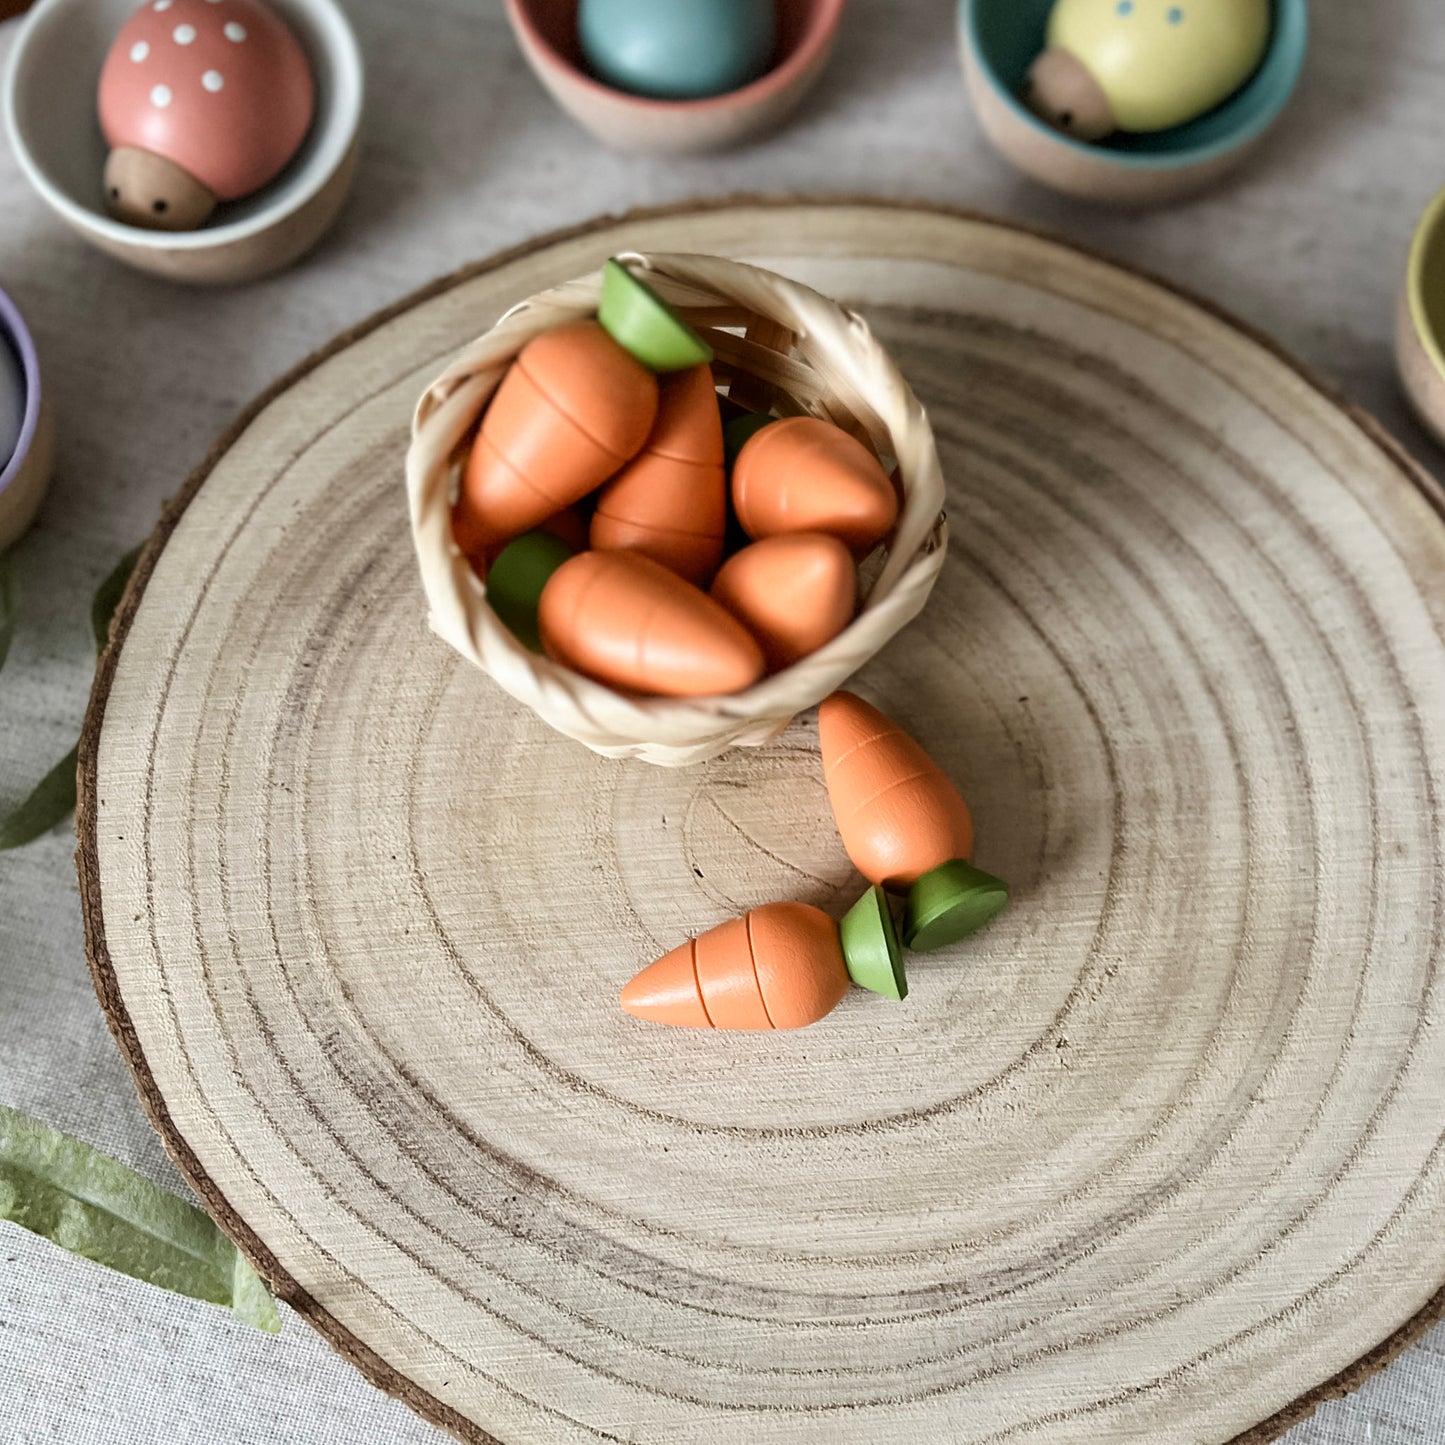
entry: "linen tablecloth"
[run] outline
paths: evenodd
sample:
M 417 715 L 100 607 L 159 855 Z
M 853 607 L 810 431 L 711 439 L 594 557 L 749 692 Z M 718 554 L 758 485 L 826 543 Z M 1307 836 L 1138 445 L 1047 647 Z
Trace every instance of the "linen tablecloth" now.
M 0 688 L 0 807 L 13 805 L 75 740 L 92 673 L 88 596 L 121 554 L 150 531 L 159 510 L 237 411 L 271 380 L 340 330 L 439 274 L 550 229 L 638 205 L 738 191 L 847 192 L 941 200 L 1037 222 L 1201 291 L 1269 332 L 1383 420 L 1434 470 L 1445 458 L 1404 414 L 1392 374 L 1392 303 L 1415 218 L 1445 177 L 1445 7 L 1433 0 L 1315 0 L 1311 56 L 1299 94 L 1274 135 L 1243 173 L 1200 201 L 1142 217 L 1092 210 L 1037 189 L 990 152 L 963 95 L 949 0 L 852 0 L 834 61 L 818 90 L 777 137 L 723 157 L 665 162 L 608 154 L 558 112 L 519 59 L 497 0 L 348 0 L 369 69 L 364 151 L 353 195 L 332 235 L 287 275 L 239 290 L 188 292 L 125 270 L 75 239 L 26 187 L 10 152 L 0 146 L 0 285 L 16 298 L 35 332 L 60 427 L 56 482 L 38 525 L 16 554 L 23 618 Z M 288 1310 L 280 1338 L 265 1337 L 226 1314 L 100 1270 L 10 1226 L 0 1224 L 0 1442 L 196 1445 L 374 1441 L 435 1445 L 447 1438 L 377 1391 Z M 92 1141 L 169 1187 L 185 1191 L 144 1118 L 89 984 L 68 830 L 0 857 L 0 1100 Z M 1289 1436 L 1290 1445 L 1388 1445 L 1445 1440 L 1445 1327 L 1416 1345 L 1353 1397 L 1326 1406 Z M 0 24 L 0 64 L 7 58 L 20 22 Z

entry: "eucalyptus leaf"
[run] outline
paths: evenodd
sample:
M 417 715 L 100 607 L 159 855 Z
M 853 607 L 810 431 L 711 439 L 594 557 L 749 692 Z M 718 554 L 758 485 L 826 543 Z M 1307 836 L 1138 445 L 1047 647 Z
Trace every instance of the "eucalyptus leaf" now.
M 91 613 L 92 626 L 97 652 L 103 651 L 109 639 L 109 629 L 112 618 L 142 549 L 139 545 L 123 556 L 111 572 L 100 584 L 93 597 Z
M 18 610 L 12 563 L 9 554 L 0 555 L 0 669 L 4 665 L 14 634 Z
M 17 848 L 51 830 L 75 809 L 78 744 L 44 777 L 25 800 L 9 814 L 0 815 L 0 851 Z M 126 553 L 98 587 L 92 599 L 91 624 L 97 652 L 102 651 L 108 642 L 110 623 L 142 548 L 137 547 Z M 0 559 L 0 666 L 4 660 L 14 628 L 15 613 L 13 583 L 7 559 Z
M 138 1279 L 190 1297 L 231 1308 L 240 1319 L 270 1334 L 281 1328 L 277 1306 L 248 1262 L 202 1210 L 163 1190 L 124 1165 L 87 1144 L 12 1109 L 0 1105 L 0 1219 L 6 1219 L 78 1255 Z
M 49 831 L 65 819 L 73 810 L 76 803 L 78 749 L 77 745 L 43 777 L 28 797 L 14 810 L 0 818 L 0 851 L 17 848 Z

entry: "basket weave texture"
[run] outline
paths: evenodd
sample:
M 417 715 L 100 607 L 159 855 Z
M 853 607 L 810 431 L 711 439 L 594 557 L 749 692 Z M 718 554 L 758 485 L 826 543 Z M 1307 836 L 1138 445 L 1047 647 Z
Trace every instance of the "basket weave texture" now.
M 509 311 L 491 330 L 463 350 L 425 390 L 416 409 L 406 467 L 412 531 L 433 629 L 458 652 L 559 731 L 599 753 L 673 767 L 703 762 L 735 746 L 758 746 L 777 734 L 796 713 L 816 704 L 861 667 L 922 609 L 942 567 L 947 543 L 943 482 L 932 431 L 922 405 L 863 319 L 808 287 L 763 269 L 705 255 L 635 254 L 621 257 L 714 347 L 716 378 L 756 405 L 771 403 L 779 413 L 823 416 L 868 442 L 885 462 L 896 460 L 905 500 L 886 550 L 864 564 L 859 613 L 844 632 L 813 654 L 736 695 L 678 700 L 623 694 L 526 650 L 492 612 L 482 583 L 453 540 L 451 517 L 462 465 L 481 414 L 511 361 L 532 337 L 563 323 L 595 315 L 600 297 L 601 270 L 535 296 Z

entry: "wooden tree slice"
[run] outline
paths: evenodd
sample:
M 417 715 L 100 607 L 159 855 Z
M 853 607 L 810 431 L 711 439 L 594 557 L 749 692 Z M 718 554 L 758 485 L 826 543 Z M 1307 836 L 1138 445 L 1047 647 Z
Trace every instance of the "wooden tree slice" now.
M 1444 1259 L 1441 795 L 1445 785 L 1445 536 L 1438 493 L 1377 433 L 1256 338 L 1159 284 L 1000 222 L 878 204 L 744 204 L 631 218 L 541 242 L 448 281 L 353 333 L 281 383 L 232 432 L 164 521 L 132 586 L 99 677 L 82 753 L 81 874 L 96 981 L 149 1108 L 190 1181 L 277 1288 L 378 1382 L 470 1440 L 915 1444 L 1265 1440 L 1438 1314 Z M 932 410 L 950 479 L 951 555 L 929 609 L 858 681 L 957 777 L 975 807 L 980 865 L 1013 881 L 1015 906 L 973 941 L 914 961 L 905 1005 L 854 992 L 827 1021 L 796 1035 L 679 1034 L 623 1017 L 614 996 L 633 970 L 689 935 L 765 899 L 803 898 L 839 913 L 859 891 L 826 810 L 811 717 L 769 746 L 680 772 L 602 760 L 551 733 L 427 633 L 400 473 L 410 411 L 423 382 L 512 303 L 626 248 L 734 253 L 789 272 L 867 312 Z

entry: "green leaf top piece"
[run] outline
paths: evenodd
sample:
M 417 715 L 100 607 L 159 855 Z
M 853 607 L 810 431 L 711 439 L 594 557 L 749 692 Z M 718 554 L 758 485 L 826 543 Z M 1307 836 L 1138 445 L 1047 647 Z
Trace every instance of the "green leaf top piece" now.
M 723 428 L 725 465 L 730 475 L 739 454 L 747 443 L 758 432 L 778 419 L 767 413 L 746 412 L 725 423 Z
M 676 371 L 713 361 L 713 349 L 650 287 L 615 258 L 605 263 L 598 320 L 606 331 L 641 363 L 656 373 Z
M 1009 895 L 1008 884 L 961 859 L 945 862 L 919 878 L 909 892 L 905 910 L 903 940 L 907 947 L 916 951 L 927 951 L 946 946 L 983 928 L 1008 904 Z
M 0 818 L 0 852 L 19 847 L 49 831 L 73 811 L 76 803 L 77 745 L 49 771 L 22 803 Z M 139 546 L 126 554 L 98 587 L 92 600 L 91 622 L 97 653 L 103 650 L 108 640 L 110 622 L 141 550 Z M 12 579 L 7 560 L 0 559 L 0 666 L 4 661 L 13 631 L 16 612 Z
M 7 1219 L 73 1253 L 138 1279 L 187 1296 L 231 1308 L 241 1320 L 271 1334 L 282 1327 L 275 1303 L 245 1258 L 202 1210 L 163 1190 L 114 1159 L 88 1145 L 16 1111 L 0 1105 L 0 1219 Z
M 553 573 L 574 555 L 567 543 L 545 531 L 537 530 L 518 536 L 498 554 L 486 574 L 487 601 L 504 625 L 530 650 L 539 653 L 543 651 L 538 622 L 538 610 L 542 592 Z
M 841 947 L 848 973 L 855 984 L 894 1000 L 907 998 L 908 988 L 901 948 L 886 893 L 879 885 L 872 885 L 844 915 L 839 925 Z

